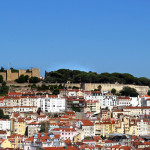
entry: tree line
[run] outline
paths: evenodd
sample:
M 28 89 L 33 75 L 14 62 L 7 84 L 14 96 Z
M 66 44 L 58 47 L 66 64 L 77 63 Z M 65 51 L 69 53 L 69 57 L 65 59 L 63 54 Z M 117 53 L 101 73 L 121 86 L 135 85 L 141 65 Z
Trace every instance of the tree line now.
M 117 93 L 116 89 L 113 88 L 111 91 L 112 94 L 115 95 L 120 96 L 124 96 L 137 97 L 139 95 L 136 89 L 126 86 L 124 87 L 123 88 L 123 89 L 118 92 Z M 148 94 L 148 93 L 147 92 L 147 94 Z
M 20 75 L 18 79 L 14 80 L 18 83 L 28 83 L 26 82 L 33 83 L 37 83 L 41 81 L 41 79 L 37 77 L 30 77 L 30 79 L 28 75 Z
M 90 71 L 88 72 L 76 70 L 62 69 L 60 69 L 56 71 L 46 72 L 45 73 L 45 80 L 43 80 L 47 83 L 65 83 L 68 81 L 70 81 L 72 83 L 117 83 L 115 82 L 122 84 L 128 84 L 141 85 L 150 86 L 150 79 L 143 77 L 137 78 L 139 77 L 134 77 L 133 75 L 126 73 L 116 73 L 118 72 L 113 73 L 109 73 L 107 72 L 99 74 L 95 72 Z

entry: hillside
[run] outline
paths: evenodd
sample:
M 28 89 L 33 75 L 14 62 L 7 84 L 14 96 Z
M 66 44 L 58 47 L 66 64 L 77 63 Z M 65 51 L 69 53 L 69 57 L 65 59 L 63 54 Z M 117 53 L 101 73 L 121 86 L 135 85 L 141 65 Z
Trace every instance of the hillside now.
M 45 73 L 45 80 L 43 80 L 47 83 L 65 83 L 68 81 L 72 82 L 73 83 L 115 83 L 117 82 L 121 84 L 128 84 L 139 85 L 150 86 L 150 79 L 143 77 L 141 77 L 139 78 L 127 73 L 116 73 L 118 72 L 112 73 L 107 73 L 107 72 L 99 74 L 91 71 L 87 72 L 76 70 L 62 69 L 60 69 L 56 71 L 46 72 Z

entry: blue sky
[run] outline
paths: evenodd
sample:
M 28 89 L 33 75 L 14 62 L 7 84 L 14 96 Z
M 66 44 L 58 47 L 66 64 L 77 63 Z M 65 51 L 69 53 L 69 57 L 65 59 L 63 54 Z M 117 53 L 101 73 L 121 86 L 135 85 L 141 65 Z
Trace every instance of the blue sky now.
M 24 1 L 16 0 L 11 1 L 0 1 L 0 50 L 1 54 L 0 61 L 0 65 L 5 67 L 7 70 L 9 62 L 11 67 L 24 69 L 34 67 L 41 68 L 41 75 L 43 76 L 45 70 L 49 71 L 61 68 L 77 69 L 87 71 L 91 70 L 99 73 L 104 72 L 113 72 L 130 73 L 139 77 L 144 76 L 150 78 L 150 72 L 149 68 L 150 58 L 150 0 L 123 0 L 125 1 L 117 0 L 52 0 L 28 0 Z

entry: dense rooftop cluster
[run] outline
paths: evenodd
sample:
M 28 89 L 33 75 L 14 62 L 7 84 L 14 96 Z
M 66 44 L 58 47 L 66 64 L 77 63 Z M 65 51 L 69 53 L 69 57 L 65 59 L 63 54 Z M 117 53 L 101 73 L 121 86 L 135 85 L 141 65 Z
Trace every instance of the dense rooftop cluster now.
M 81 89 L 59 89 L 59 95 L 38 95 L 38 91 L 31 91 L 9 92 L 7 96 L 0 96 L 0 149 L 18 149 L 31 150 L 35 149 L 52 150 L 56 149 L 61 150 L 65 149 L 72 150 L 137 150 L 141 150 L 150 147 L 150 96 L 144 95 L 136 97 L 122 96 L 118 96 L 106 91 L 102 91 L 98 90 L 94 91 L 90 91 Z M 7 118 L 3 117 L 7 115 Z

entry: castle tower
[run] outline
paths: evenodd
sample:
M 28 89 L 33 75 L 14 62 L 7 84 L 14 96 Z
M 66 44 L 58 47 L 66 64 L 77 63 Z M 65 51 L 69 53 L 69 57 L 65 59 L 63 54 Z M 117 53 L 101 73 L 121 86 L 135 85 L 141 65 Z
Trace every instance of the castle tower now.
M 9 68 L 7 71 L 7 81 L 11 81 L 11 70 Z
M 38 68 L 33 68 L 31 69 L 32 71 L 32 77 L 36 77 L 40 78 L 40 69 Z

